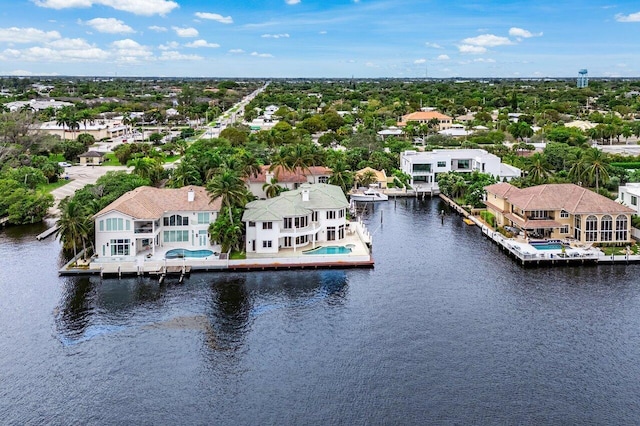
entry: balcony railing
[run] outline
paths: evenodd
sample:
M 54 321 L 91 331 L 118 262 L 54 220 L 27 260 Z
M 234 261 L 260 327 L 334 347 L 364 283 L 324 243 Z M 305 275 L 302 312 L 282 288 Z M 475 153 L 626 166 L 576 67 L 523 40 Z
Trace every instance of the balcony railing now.
M 321 229 L 320 223 L 316 222 L 311 222 L 309 226 L 301 228 L 292 228 L 282 229 L 280 233 L 282 237 L 283 236 L 294 236 L 309 235 L 314 233 Z

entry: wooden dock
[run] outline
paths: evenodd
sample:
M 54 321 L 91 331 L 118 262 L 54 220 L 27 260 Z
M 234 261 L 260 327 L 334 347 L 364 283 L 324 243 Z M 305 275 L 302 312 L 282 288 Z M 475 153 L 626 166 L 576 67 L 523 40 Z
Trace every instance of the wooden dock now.
M 9 217 L 4 217 L 0 218 L 0 226 L 4 226 L 9 221 Z
M 54 226 L 48 229 L 36 236 L 36 239 L 39 241 L 48 237 L 53 234 L 58 230 L 58 226 L 56 225 L 54 225 Z

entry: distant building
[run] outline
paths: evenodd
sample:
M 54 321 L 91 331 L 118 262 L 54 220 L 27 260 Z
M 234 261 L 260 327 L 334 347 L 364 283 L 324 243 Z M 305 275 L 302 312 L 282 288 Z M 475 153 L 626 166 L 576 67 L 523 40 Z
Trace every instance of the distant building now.
M 53 99 L 49 100 L 35 100 L 33 99 L 28 101 L 19 101 L 9 102 L 5 104 L 5 107 L 9 109 L 12 112 L 21 110 L 27 108 L 35 112 L 47 109 L 47 108 L 60 109 L 66 106 L 70 107 L 74 105 L 73 103 L 65 102 L 61 101 L 57 101 Z
M 588 87 L 588 73 L 587 69 L 582 69 L 579 71 L 579 75 L 577 81 L 577 87 L 580 88 L 584 88 Z
M 99 165 L 103 162 L 105 154 L 101 152 L 95 151 L 89 151 L 85 153 L 80 155 L 79 154 L 80 165 Z
M 438 124 L 438 130 L 443 130 L 451 127 L 453 118 L 436 111 L 418 111 L 403 116 L 400 122 L 397 122 L 398 126 L 403 127 L 410 123 L 420 125 L 427 124 L 433 120 L 437 120 Z
M 400 157 L 400 169 L 411 176 L 410 185 L 419 191 L 439 192 L 437 181 L 438 174 L 449 172 L 469 173 L 476 171 L 494 176 L 501 180 L 510 180 L 521 175 L 521 169 L 502 163 L 499 157 L 481 149 L 442 149 L 428 152 L 404 151 Z
M 640 183 L 631 183 L 631 182 L 619 187 L 618 192 L 618 197 L 617 201 L 630 208 L 634 210 L 636 215 L 640 215 Z

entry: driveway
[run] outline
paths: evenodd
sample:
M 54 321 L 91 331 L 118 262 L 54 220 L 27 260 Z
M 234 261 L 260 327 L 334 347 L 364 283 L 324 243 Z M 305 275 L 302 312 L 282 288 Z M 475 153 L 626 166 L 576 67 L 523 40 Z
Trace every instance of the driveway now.
M 69 177 L 70 182 L 63 186 L 52 191 L 51 193 L 54 197 L 54 206 L 49 209 L 49 216 L 59 216 L 58 204 L 63 199 L 74 194 L 77 190 L 82 188 L 88 184 L 94 184 L 98 178 L 104 175 L 109 171 L 126 171 L 129 169 L 125 166 L 73 166 L 65 168 L 66 175 Z

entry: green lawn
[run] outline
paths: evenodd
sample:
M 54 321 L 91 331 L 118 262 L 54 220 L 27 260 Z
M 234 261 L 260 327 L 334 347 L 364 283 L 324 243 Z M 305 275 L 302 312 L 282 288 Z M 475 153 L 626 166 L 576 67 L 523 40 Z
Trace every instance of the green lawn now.
M 56 182 L 46 184 L 38 185 L 37 190 L 38 191 L 44 193 L 50 193 L 50 192 L 67 184 L 71 181 L 69 180 L 61 179 Z
M 618 247 L 610 246 L 608 247 L 599 247 L 599 249 L 605 253 L 605 255 L 609 256 L 613 254 L 614 255 L 625 255 L 626 253 L 626 248 L 624 247 Z M 638 254 L 638 246 L 637 244 L 633 244 L 632 246 L 631 244 L 631 254 Z
M 121 166 L 120 162 L 117 159 L 113 153 L 106 153 L 105 158 L 102 164 L 104 166 Z
M 241 260 L 246 259 L 246 253 L 242 252 L 232 251 L 230 254 L 230 259 L 233 260 Z

